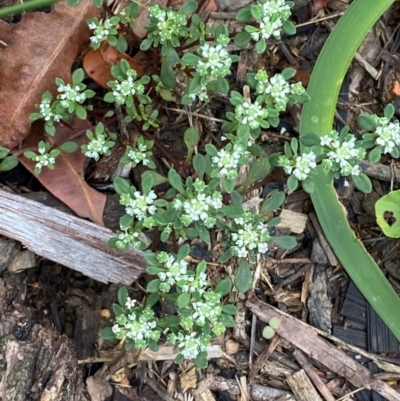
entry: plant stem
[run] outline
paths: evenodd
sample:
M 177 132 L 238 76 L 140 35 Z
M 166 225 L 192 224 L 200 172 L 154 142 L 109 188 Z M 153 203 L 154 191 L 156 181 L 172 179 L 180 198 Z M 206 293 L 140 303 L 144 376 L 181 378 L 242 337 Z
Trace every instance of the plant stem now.
M 53 4 L 59 1 L 60 0 L 31 0 L 31 1 L 21 4 L 17 4 L 7 7 L 1 8 L 0 11 L 0 18 L 4 18 L 23 13 L 24 12 L 33 10 L 48 6 Z

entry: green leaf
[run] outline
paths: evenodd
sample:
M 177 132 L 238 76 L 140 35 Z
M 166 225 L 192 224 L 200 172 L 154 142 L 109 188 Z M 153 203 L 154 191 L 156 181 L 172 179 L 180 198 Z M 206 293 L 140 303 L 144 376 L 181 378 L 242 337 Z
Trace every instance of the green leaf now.
M 293 175 L 292 175 L 288 178 L 287 183 L 287 185 L 289 192 L 293 192 L 297 189 L 298 185 L 298 181 L 296 177 Z
M 211 244 L 211 239 L 209 231 L 205 228 L 199 233 L 199 235 L 200 239 L 208 245 Z
M 282 28 L 284 32 L 288 35 L 292 35 L 296 34 L 296 28 L 294 24 L 290 21 L 288 20 L 283 20 L 282 23 Z
M 309 134 L 302 135 L 300 139 L 302 144 L 305 146 L 311 147 L 312 146 L 320 146 L 320 137 L 317 135 L 313 133 L 307 133 Z
M 271 327 L 268 325 L 263 329 L 263 333 L 262 334 L 264 338 L 269 339 L 273 338 L 275 334 L 275 330 Z
M 125 313 L 123 308 L 119 305 L 117 304 L 113 304 L 113 310 L 116 316 L 123 315 Z
M 118 291 L 118 303 L 124 308 L 127 301 L 128 295 L 129 295 L 127 287 L 121 287 Z
M 360 128 L 367 131 L 372 132 L 377 128 L 377 126 L 374 120 L 371 115 L 367 114 L 360 114 L 357 118 L 357 123 Z
M 178 62 L 179 64 L 180 59 L 178 54 L 174 48 L 169 48 L 166 55 L 166 60 L 167 62 L 170 67 L 175 67 Z M 160 76 L 161 78 L 161 75 Z
M 256 19 L 258 21 L 262 21 L 263 13 L 263 9 L 261 5 L 257 4 L 251 6 L 250 10 L 252 17 Z
M 0 147 L 0 159 L 3 159 L 9 154 L 10 150 L 1 146 Z
M 71 153 L 75 152 L 78 148 L 79 147 L 77 143 L 74 141 L 67 141 L 69 142 L 65 142 L 56 148 L 65 153 Z
M 82 1 L 80 0 L 68 0 L 67 3 L 69 6 L 73 7 L 77 5 Z
M 288 236 L 274 236 L 272 239 L 274 243 L 278 246 L 283 249 L 290 249 L 294 248 L 297 244 L 296 240 L 294 237 Z
M 285 196 L 284 192 L 274 189 L 268 194 L 263 202 L 260 210 L 260 214 L 264 214 L 264 215 L 277 209 L 283 204 L 285 200 Z
M 244 183 L 240 186 L 238 190 L 239 192 L 243 189 L 257 182 L 262 180 L 269 174 L 271 167 L 267 156 L 262 156 L 256 159 L 252 164 L 248 175 Z
M 182 195 L 186 195 L 186 193 L 182 184 L 182 180 L 180 175 L 174 169 L 170 169 L 168 175 L 168 180 L 172 187 L 179 191 Z
M 158 352 L 159 348 L 159 347 L 156 341 L 152 340 L 149 340 L 148 344 L 148 348 L 152 351 L 154 352 Z
M 142 178 L 141 184 L 142 186 L 142 191 L 144 195 L 147 195 L 150 191 L 154 184 L 154 180 L 152 175 L 148 174 L 143 177 Z
M 176 301 L 176 304 L 179 309 L 182 309 L 188 306 L 190 302 L 190 293 L 183 293 L 179 295 Z
M 245 22 L 251 19 L 252 17 L 251 9 L 249 8 L 243 8 L 239 10 L 236 15 L 236 19 L 241 22 Z
M 187 244 L 183 244 L 179 249 L 177 255 L 177 260 L 180 261 L 186 258 L 190 253 L 190 246 Z
M 192 53 L 185 53 L 182 58 L 182 61 L 186 64 L 192 65 L 196 65 L 200 59 L 200 57 Z
M 251 36 L 250 33 L 243 31 L 242 31 L 235 36 L 234 40 L 234 44 L 239 47 L 244 47 L 248 45 L 251 40 Z
M 390 120 L 394 116 L 395 110 L 395 106 L 394 108 L 393 104 L 390 103 L 386 105 L 384 109 L 384 117 L 385 117 Z
M 230 87 L 228 81 L 224 78 L 220 76 L 218 76 L 217 81 L 217 88 L 219 92 L 223 94 L 227 94 L 229 90 Z
M 224 206 L 221 208 L 221 212 L 224 213 L 225 216 L 230 218 L 232 219 L 241 217 L 243 215 L 244 211 L 242 207 L 243 206 L 228 205 L 230 206 Z
M 224 326 L 228 328 L 231 327 L 235 327 L 235 322 L 232 316 L 223 313 L 222 315 L 221 313 L 219 320 Z
M 187 0 L 179 9 L 179 14 L 186 15 L 194 13 L 197 10 L 198 4 L 195 0 Z
M 175 357 L 174 362 L 177 364 L 181 363 L 185 358 L 182 354 L 179 354 Z
M 197 368 L 202 369 L 206 369 L 208 365 L 207 354 L 207 352 L 200 352 L 195 359 L 195 364 Z
M 193 167 L 195 171 L 198 175 L 200 179 L 203 179 L 206 169 L 206 161 L 205 156 L 199 153 L 195 155 L 192 160 Z
M 115 191 L 120 195 L 125 194 L 129 194 L 130 190 L 130 186 L 129 182 L 125 179 L 121 177 L 116 177 L 113 182 L 113 186 Z
M 14 156 L 8 156 L 2 160 L 0 164 L 0 171 L 9 171 L 16 167 L 18 164 L 18 158 Z
M 215 292 L 219 293 L 223 296 L 229 294 L 231 291 L 232 287 L 232 283 L 230 279 L 222 279 L 216 286 L 215 288 Z
M 151 307 L 155 305 L 159 300 L 160 296 L 160 293 L 158 292 L 153 292 L 155 293 L 151 293 L 148 297 L 145 304 L 146 307 Z M 156 325 L 159 325 L 159 321 L 158 324 Z
M 164 61 L 161 65 L 160 78 L 162 83 L 167 89 L 171 89 L 175 87 L 176 83 L 176 75 L 172 67 L 165 62 Z
M 196 128 L 192 127 L 190 127 L 185 130 L 184 135 L 184 141 L 186 145 L 188 150 L 187 161 L 191 160 L 194 149 L 198 144 L 200 140 L 200 136 L 199 132 Z
M 127 229 L 129 229 L 133 224 L 133 216 L 131 216 L 127 214 L 124 214 L 119 220 L 120 228 L 124 230 Z
M 168 315 L 158 320 L 157 325 L 158 326 L 163 328 L 163 327 L 167 328 L 174 327 L 178 327 L 180 323 L 180 319 L 181 320 L 179 316 L 172 315 Z
M 103 5 L 103 0 L 93 0 L 94 5 L 98 8 L 102 7 Z
M 143 180 L 147 178 L 145 177 L 149 175 L 153 178 L 153 187 L 157 186 L 164 183 L 168 182 L 168 178 L 163 176 L 160 174 L 154 171 L 147 170 L 141 175 L 141 179 Z
M 222 305 L 222 312 L 227 314 L 229 315 L 233 315 L 237 314 L 238 310 L 236 306 L 232 304 Z
M 310 179 L 309 177 L 302 181 L 301 180 L 302 187 L 304 191 L 310 194 L 314 193 L 314 189 L 315 189 L 314 183 L 311 178 Z
M 400 238 L 400 190 L 396 190 L 389 193 L 378 200 L 375 205 L 375 210 L 378 224 L 386 236 L 393 238 Z
M 78 104 L 76 104 L 75 107 L 75 113 L 78 118 L 84 120 L 87 118 L 87 114 L 86 109 L 82 106 Z
M 256 51 L 260 54 L 265 52 L 266 48 L 266 43 L 265 39 L 262 39 L 258 41 L 255 47 Z
M 152 280 L 148 283 L 146 288 L 148 292 L 153 293 L 155 293 L 159 291 L 159 286 L 161 282 L 160 279 L 155 279 L 153 280 Z
M 286 81 L 294 77 L 296 73 L 296 70 L 293 68 L 285 68 L 281 73 L 282 76 Z
M 241 259 L 236 274 L 234 283 L 239 292 L 244 293 L 246 293 L 252 287 L 253 281 L 253 276 L 248 261 L 245 259 Z
M 379 162 L 381 158 L 382 151 L 382 147 L 380 146 L 376 146 L 369 152 L 368 156 L 368 160 L 372 163 L 374 164 Z
M 128 44 L 125 38 L 121 33 L 118 37 L 116 46 L 118 51 L 122 53 L 125 53 L 128 49 Z
M 116 338 L 115 334 L 112 330 L 112 327 L 104 327 L 100 332 L 99 334 L 102 339 L 107 340 L 113 340 Z M 80 0 L 76 3 L 77 4 L 78 4 Z
M 372 190 L 372 184 L 368 176 L 364 173 L 361 173 L 357 176 L 352 176 L 353 180 L 354 183 L 357 189 L 364 193 L 370 193 Z
M 75 86 L 82 82 L 84 80 L 85 74 L 82 68 L 78 68 L 80 69 L 75 70 L 72 75 L 72 82 L 73 86 Z

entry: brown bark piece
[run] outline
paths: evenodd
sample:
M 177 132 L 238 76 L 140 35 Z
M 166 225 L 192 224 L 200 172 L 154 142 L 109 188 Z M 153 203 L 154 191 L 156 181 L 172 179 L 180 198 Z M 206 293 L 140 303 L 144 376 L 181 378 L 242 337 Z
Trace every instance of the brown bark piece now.
M 303 369 L 291 375 L 287 377 L 286 380 L 293 392 L 295 396 L 297 401 L 322 401 Z
M 90 31 L 86 23 L 88 17 L 99 16 L 100 11 L 96 8 L 91 0 L 83 0 L 77 7 L 69 7 L 66 1 L 56 3 L 50 13 L 36 12 L 24 14 L 20 22 L 10 25 L 0 20 L 0 37 L 7 47 L 1 50 L 0 67 L 0 97 L 3 101 L 0 110 L 0 144 L 8 148 L 12 148 L 18 145 L 20 141 L 29 135 L 31 123 L 29 119 L 30 114 L 36 111 L 35 104 L 40 103 L 43 92 L 49 90 L 56 94 L 55 78 L 60 77 L 67 82 L 71 81 L 71 66 L 81 51 L 84 44 L 89 40 Z
M 279 327 L 276 331 L 281 337 L 298 348 L 307 355 L 316 360 L 330 370 L 345 378 L 356 387 L 364 387 L 369 388 L 377 392 L 389 401 L 400 401 L 400 393 L 399 393 L 382 381 L 374 379 L 373 375 L 369 370 L 346 355 L 343 351 L 336 348 L 318 336 L 317 331 L 308 325 L 263 302 L 254 297 L 246 302 L 246 306 L 262 320 L 267 323 L 273 317 L 279 317 L 281 323 Z
M 130 285 L 145 269 L 145 264 L 142 252 L 133 250 L 128 252 L 108 247 L 107 242 L 115 234 L 110 230 L 96 225 L 90 222 L 53 209 L 17 195 L 0 190 L 0 234 L 21 242 L 29 249 L 37 254 L 78 271 L 96 280 L 107 283 L 109 282 Z
M 313 366 L 305 356 L 299 349 L 294 352 L 294 356 L 299 364 L 300 364 L 314 385 L 319 391 L 326 401 L 335 401 L 335 399 L 331 393 L 325 385 L 317 374 Z
M 12 297 L 16 284 L 13 276 L 7 281 L 0 279 L 0 361 L 4 361 L 0 365 L 0 396 L 2 400 L 24 401 L 28 399 L 34 401 L 85 401 L 82 379 L 83 373 L 78 366 L 71 341 L 65 336 L 53 330 L 47 329 L 37 324 L 31 325 L 31 313 L 30 309 L 23 307 L 18 297 Z
M 266 401 L 264 400 L 276 401 L 280 400 L 282 397 L 287 396 L 287 401 L 295 401 L 295 399 L 286 391 L 266 386 L 255 384 L 251 386 L 249 392 L 253 400 L 254 401 Z M 232 379 L 227 379 L 223 377 L 219 376 L 215 376 L 210 386 L 211 391 L 221 392 L 226 391 L 230 394 L 231 397 L 235 398 L 241 394 L 241 390 L 237 381 Z

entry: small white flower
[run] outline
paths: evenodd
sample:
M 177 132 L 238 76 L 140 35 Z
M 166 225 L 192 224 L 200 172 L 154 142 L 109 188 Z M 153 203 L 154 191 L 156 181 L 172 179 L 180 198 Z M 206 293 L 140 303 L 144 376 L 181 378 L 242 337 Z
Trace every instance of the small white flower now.
M 137 300 L 133 300 L 129 297 L 128 297 L 126 302 L 125 305 L 126 308 L 130 309 L 134 308 L 134 307 L 137 302 Z

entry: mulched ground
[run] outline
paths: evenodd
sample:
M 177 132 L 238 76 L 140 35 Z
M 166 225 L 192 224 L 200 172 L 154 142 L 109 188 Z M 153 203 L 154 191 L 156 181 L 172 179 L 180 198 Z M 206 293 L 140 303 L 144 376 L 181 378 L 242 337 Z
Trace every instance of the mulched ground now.
M 396 389 L 400 373 L 399 345 L 346 275 L 329 246 L 320 227 L 308 194 L 300 190 L 289 196 L 285 204 L 280 231 L 295 235 L 299 246 L 288 252 L 276 250 L 257 264 L 258 283 L 250 297 L 232 294 L 230 300 L 238 305 L 237 326 L 215 341 L 214 356 L 206 370 L 202 372 L 186 361 L 178 366 L 171 361 L 171 347 L 162 347 L 157 355 L 150 352 L 125 352 L 115 343 L 101 341 L 98 336 L 99 329 L 108 324 L 119 286 L 102 284 L 64 267 L 35 257 L 22 266 L 12 262 L 21 252 L 19 245 L 4 239 L 0 244 L 3 256 L 0 279 L 0 355 L 7 350 L 5 333 L 13 332 L 16 349 L 23 346 L 26 354 L 38 348 L 31 370 L 24 371 L 18 364 L 0 363 L 0 385 L 5 401 L 22 398 L 11 398 L 20 373 L 27 399 L 36 400 L 43 387 L 49 389 L 46 400 L 53 400 L 50 389 L 58 389 L 59 399 L 126 400 L 255 400 L 400 400 L 400 394 L 385 385 Z M 360 112 L 379 112 L 382 104 L 392 101 L 399 108 L 396 90 L 399 80 L 397 52 L 400 36 L 398 29 L 399 5 L 398 1 L 372 31 L 359 51 L 363 66 L 354 60 L 343 84 L 335 121 L 337 128 L 347 125 L 356 130 L 355 119 Z M 233 90 L 242 91 L 247 72 L 262 68 L 273 74 L 289 66 L 296 68 L 298 78 L 306 87 L 316 59 L 332 28 L 348 6 L 348 0 L 315 1 L 298 0 L 293 12 L 294 20 L 299 27 L 297 35 L 272 44 L 264 55 L 258 55 L 250 45 L 244 50 L 231 45 L 229 50 L 240 53 L 241 59 L 229 78 Z M 395 186 L 400 175 L 396 161 L 384 160 L 366 170 L 373 182 L 373 192 L 365 195 L 341 181 L 336 183 L 338 194 L 347 211 L 351 225 L 398 292 L 400 287 L 399 241 L 382 236 L 374 218 L 374 202 Z M 226 97 L 215 97 L 207 106 L 187 111 L 179 105 L 161 110 L 160 141 L 177 160 L 187 155 L 182 134 L 189 118 L 195 119 L 203 134 L 204 142 L 209 134 L 218 141 L 221 135 L 218 121 L 230 107 Z M 300 107 L 294 105 L 282 116 L 279 128 L 263 132 L 261 139 L 265 151 L 270 154 L 282 149 L 284 142 L 297 135 Z M 208 22 L 212 24 L 225 23 L 232 32 L 241 28 L 234 18 L 236 10 L 253 2 L 246 0 L 216 0 L 218 11 L 210 14 Z M 42 189 L 35 179 L 20 167 L 13 172 L 0 175 L 1 183 L 14 190 L 38 191 Z M 100 188 L 116 156 L 112 155 L 88 170 L 88 182 Z M 273 188 L 284 189 L 285 178 L 281 171 L 275 171 L 261 187 L 247 194 L 248 198 L 264 196 Z M 264 340 L 261 334 L 271 314 L 280 316 L 283 327 L 271 341 Z M 196 258 L 208 260 L 212 269 L 218 247 L 217 237 L 209 250 L 194 244 Z M 142 277 L 130 288 L 134 297 L 143 299 L 146 277 Z M 43 379 L 47 364 L 49 372 L 63 371 L 64 382 Z M 161 155 L 156 153 L 159 170 L 167 171 Z M 141 170 L 136 168 L 131 179 L 138 183 Z M 226 265 L 226 273 L 233 274 L 236 268 Z M 368 386 L 378 391 L 384 398 L 364 387 Z M 4 354 L 7 362 L 16 353 Z M 48 348 L 48 359 L 41 357 Z

